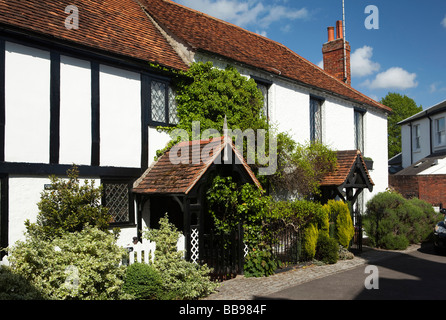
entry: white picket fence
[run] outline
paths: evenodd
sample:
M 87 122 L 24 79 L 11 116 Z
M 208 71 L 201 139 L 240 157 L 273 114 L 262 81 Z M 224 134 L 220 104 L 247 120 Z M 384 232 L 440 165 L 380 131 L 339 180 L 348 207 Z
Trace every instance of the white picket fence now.
M 128 264 L 130 265 L 136 262 L 149 264 L 154 262 L 156 246 L 155 242 L 146 241 L 143 243 L 138 242 L 138 244 L 128 247 L 129 251 L 129 259 Z M 177 250 L 180 251 L 185 252 L 185 239 L 183 235 L 180 236 L 177 243 Z

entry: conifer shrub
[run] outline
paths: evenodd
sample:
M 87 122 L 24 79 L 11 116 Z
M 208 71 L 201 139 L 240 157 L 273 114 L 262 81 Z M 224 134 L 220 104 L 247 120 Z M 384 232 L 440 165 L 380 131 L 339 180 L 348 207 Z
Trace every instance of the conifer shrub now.
M 342 201 L 329 200 L 327 204 L 323 207 L 328 211 L 329 219 L 332 224 L 333 228 L 333 236 L 338 242 L 342 247 L 348 248 L 353 237 L 355 232 L 351 215 L 348 205 Z
M 315 256 L 316 252 L 316 248 L 318 236 L 318 230 L 315 226 L 314 224 L 309 224 L 309 226 L 304 229 L 304 233 L 302 251 L 302 256 L 304 260 L 312 260 Z

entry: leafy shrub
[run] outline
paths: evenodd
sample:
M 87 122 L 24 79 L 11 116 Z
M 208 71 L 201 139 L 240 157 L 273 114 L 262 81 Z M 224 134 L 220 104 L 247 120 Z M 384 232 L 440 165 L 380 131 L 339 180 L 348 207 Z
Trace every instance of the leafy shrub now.
M 5 266 L 0 266 L 0 300 L 39 300 L 43 299 L 43 295 L 28 281 L 22 276 L 12 272 L 10 268 Z
M 160 272 L 153 267 L 152 265 L 140 263 L 135 263 L 127 267 L 123 291 L 138 300 L 149 300 L 164 299 L 164 292 L 162 288 L 163 283 Z
M 369 238 L 372 245 L 387 249 L 405 249 L 410 243 L 418 243 L 427 239 L 431 233 L 434 223 L 442 218 L 441 216 L 435 213 L 432 207 L 427 203 L 418 199 L 414 199 L 408 200 L 398 193 L 387 191 L 378 194 L 367 203 L 367 210 L 364 222 L 364 228 Z
M 334 229 L 334 237 L 338 242 L 342 246 L 348 248 L 351 240 L 353 237 L 355 232 L 349 208 L 347 204 L 341 201 L 329 200 L 327 204 L 323 206 L 328 212 L 330 221 L 333 223 Z
M 169 223 L 167 213 L 165 217 L 160 219 L 160 230 L 150 229 L 144 233 L 144 237 L 151 241 L 157 242 L 153 267 L 159 271 L 162 275 L 162 288 L 167 292 L 170 299 L 196 299 L 208 295 L 214 291 L 218 284 L 210 280 L 209 274 L 211 270 L 205 265 L 201 266 L 183 259 L 183 253 L 177 250 L 177 243 L 180 232 L 178 232 L 173 224 Z
M 302 251 L 302 255 L 303 259 L 308 260 L 312 260 L 314 257 L 316 253 L 316 248 L 318 236 L 318 231 L 314 224 L 310 224 L 306 229 L 305 227 L 304 233 Z
M 281 266 L 280 264 L 273 255 L 269 246 L 265 246 L 260 249 L 254 249 L 249 252 L 245 258 L 244 273 L 246 277 L 258 277 L 269 276 L 275 273 L 276 269 Z
M 328 233 L 324 232 L 319 232 L 317 241 L 315 258 L 325 263 L 334 264 L 338 261 L 339 257 L 338 253 L 339 249 L 339 245 L 335 239 L 329 237 Z
M 38 203 L 39 212 L 36 223 L 31 223 L 28 219 L 25 223 L 28 233 L 36 234 L 40 237 L 47 239 L 53 239 L 60 236 L 65 232 L 77 232 L 82 230 L 84 226 L 88 224 L 104 231 L 108 228 L 111 217 L 108 213 L 108 209 L 101 205 L 102 187 L 95 188 L 94 179 L 90 182 L 86 179 L 82 185 L 78 179 L 79 171 L 75 165 L 69 170 L 67 171 L 68 179 L 64 179 L 53 176 L 50 177 L 51 183 L 51 189 L 45 190 L 41 193 L 41 197 Z
M 418 243 L 428 239 L 433 234 L 432 230 L 434 225 L 439 221 L 444 219 L 444 216 L 440 213 L 435 212 L 434 208 L 430 204 L 425 201 L 421 200 L 417 198 L 413 198 L 408 201 L 409 203 L 421 209 L 421 211 L 418 217 L 411 216 L 410 227 L 414 229 L 409 232 L 409 238 L 408 238 L 411 243 Z M 413 235 L 414 237 L 410 236 Z
M 50 240 L 28 235 L 26 241 L 19 241 L 10 249 L 8 258 L 13 272 L 22 276 L 48 299 L 97 299 L 101 300 L 110 299 L 120 299 L 126 297 L 121 292 L 126 267 L 118 266 L 126 250 L 117 245 L 114 234 L 88 226 L 79 232 L 63 233 L 60 237 Z

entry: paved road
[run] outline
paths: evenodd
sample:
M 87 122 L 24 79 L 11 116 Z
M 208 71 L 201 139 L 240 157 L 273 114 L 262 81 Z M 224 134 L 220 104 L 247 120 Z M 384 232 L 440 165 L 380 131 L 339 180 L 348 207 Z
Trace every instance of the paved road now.
M 373 299 L 385 300 L 389 299 L 400 300 L 446 299 L 446 256 L 434 254 L 431 244 L 407 253 L 393 253 L 386 257 L 360 265 L 346 271 L 339 272 L 320 278 L 286 288 L 267 295 L 255 295 L 253 299 L 264 299 L 323 300 L 349 300 L 358 299 L 375 300 Z M 365 273 L 365 268 L 373 264 L 377 269 Z M 368 285 L 374 285 L 378 289 L 366 289 L 365 283 L 367 278 Z M 378 282 L 371 282 L 371 277 L 378 275 Z

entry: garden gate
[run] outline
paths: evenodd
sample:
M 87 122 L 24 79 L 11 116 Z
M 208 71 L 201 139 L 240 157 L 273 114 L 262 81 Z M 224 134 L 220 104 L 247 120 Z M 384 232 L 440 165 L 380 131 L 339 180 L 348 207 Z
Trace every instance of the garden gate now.
M 205 264 L 212 269 L 211 277 L 216 279 L 223 280 L 232 278 L 239 274 L 243 274 L 243 270 L 244 258 L 248 252 L 246 246 L 243 242 L 243 236 L 241 225 L 235 230 L 228 234 L 217 234 L 212 231 L 205 233 L 199 234 L 198 228 L 192 228 L 192 237 L 191 242 L 192 246 L 191 251 L 191 261 L 201 264 Z

